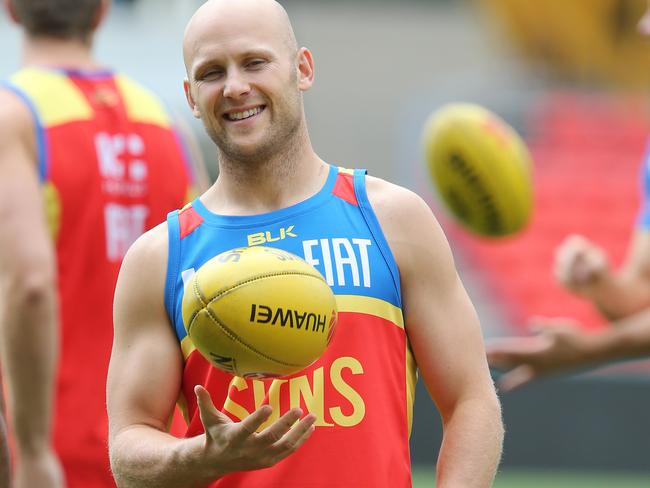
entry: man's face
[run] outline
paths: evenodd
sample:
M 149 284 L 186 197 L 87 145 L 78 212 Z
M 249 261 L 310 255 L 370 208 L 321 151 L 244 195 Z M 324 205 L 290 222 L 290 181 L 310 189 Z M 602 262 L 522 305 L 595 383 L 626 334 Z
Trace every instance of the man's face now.
M 285 33 L 274 22 L 265 22 L 263 16 L 251 16 L 239 15 L 236 11 L 208 25 L 198 25 L 186 47 L 186 62 L 188 73 L 188 82 L 186 86 L 194 114 L 202 119 L 207 132 L 225 156 L 239 160 L 267 158 L 289 141 L 299 128 L 303 117 L 302 95 L 299 80 L 298 61 L 304 53 L 295 51 L 287 40 Z

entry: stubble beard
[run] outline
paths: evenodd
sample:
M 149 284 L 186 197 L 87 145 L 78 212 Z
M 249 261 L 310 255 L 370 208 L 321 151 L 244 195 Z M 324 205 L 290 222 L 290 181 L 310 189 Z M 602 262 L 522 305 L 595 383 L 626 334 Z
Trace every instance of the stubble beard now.
M 233 141 L 225 131 L 219 135 L 213 128 L 205 126 L 209 136 L 216 145 L 218 149 L 220 164 L 244 166 L 249 168 L 264 165 L 277 158 L 290 155 L 298 146 L 303 124 L 302 115 L 302 110 L 299 104 L 295 102 L 289 110 L 285 111 L 286 116 L 275 121 L 271 120 L 270 125 L 262 136 L 261 141 L 252 148 L 245 148 Z

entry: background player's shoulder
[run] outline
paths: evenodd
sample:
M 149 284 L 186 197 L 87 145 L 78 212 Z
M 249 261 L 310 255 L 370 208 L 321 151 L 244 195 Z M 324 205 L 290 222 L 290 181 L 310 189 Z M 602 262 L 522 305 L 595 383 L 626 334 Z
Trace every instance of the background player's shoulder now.
M 31 111 L 27 104 L 21 99 L 19 95 L 6 87 L 0 85 L 0 134 L 10 134 L 12 138 L 19 134 L 23 134 L 27 136 L 33 135 L 33 125 L 34 123 Z
M 37 145 L 35 128 L 35 121 L 29 106 L 19 95 L 11 90 L 0 85 L 0 164 L 4 164 L 4 169 L 13 172 L 12 165 L 26 163 L 30 165 L 36 165 L 37 157 Z M 6 163 L 11 163 L 8 167 Z
M 156 125 L 164 128 L 168 128 L 172 126 L 172 121 L 168 110 L 161 98 L 150 89 L 126 75 L 119 73 L 115 74 L 115 82 L 123 98 L 126 110 L 130 119 L 136 122 L 146 123 Z

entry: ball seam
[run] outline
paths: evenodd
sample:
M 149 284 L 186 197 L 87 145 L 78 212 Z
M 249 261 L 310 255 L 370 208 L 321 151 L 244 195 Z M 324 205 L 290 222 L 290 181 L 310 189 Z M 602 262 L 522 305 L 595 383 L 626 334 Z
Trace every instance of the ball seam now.
M 231 340 L 238 343 L 261 357 L 274 362 L 285 366 L 294 367 L 302 367 L 302 365 L 281 361 L 265 354 L 255 348 L 249 344 L 240 339 L 234 332 L 221 322 L 217 316 L 210 309 L 206 308 L 206 311 L 208 315 L 223 331 Z
M 324 278 L 319 274 L 313 274 L 305 272 L 295 271 L 284 271 L 282 272 L 268 273 L 260 275 L 235 283 L 227 289 L 222 289 L 216 292 L 213 296 L 205 297 L 201 295 L 197 284 L 197 290 L 199 293 L 199 298 L 206 306 L 215 300 L 229 293 L 242 286 L 265 279 L 277 276 L 285 276 L 289 275 L 306 276 L 314 278 L 319 280 L 325 282 Z

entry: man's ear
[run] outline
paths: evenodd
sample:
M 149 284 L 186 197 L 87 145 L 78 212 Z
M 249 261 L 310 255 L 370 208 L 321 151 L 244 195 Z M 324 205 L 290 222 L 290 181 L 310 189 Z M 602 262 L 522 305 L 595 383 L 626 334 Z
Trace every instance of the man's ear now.
M 191 92 L 191 87 L 188 79 L 184 79 L 183 84 L 184 91 L 185 93 L 186 99 L 194 117 L 198 119 L 201 119 L 201 114 L 197 107 Z
M 298 86 L 301 91 L 306 91 L 310 89 L 314 82 L 314 63 L 312 54 L 307 48 L 303 47 L 298 51 L 297 58 L 298 82 Z
M 94 16 L 91 26 L 93 31 L 95 31 L 103 21 L 106 17 L 111 4 L 111 0 L 101 0 L 100 4 L 99 4 Z
M 13 0 L 4 0 L 3 2 L 5 10 L 8 14 L 12 21 L 17 24 L 21 24 L 21 23 L 16 11 L 15 6 L 12 1 Z

